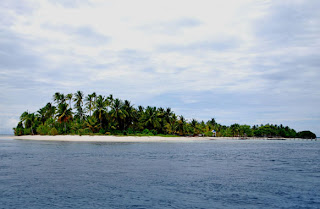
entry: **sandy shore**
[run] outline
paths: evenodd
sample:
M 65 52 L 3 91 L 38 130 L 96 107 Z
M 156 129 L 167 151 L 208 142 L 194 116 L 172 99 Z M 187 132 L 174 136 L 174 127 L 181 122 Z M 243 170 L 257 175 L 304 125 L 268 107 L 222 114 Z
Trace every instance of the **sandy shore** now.
M 10 137 L 11 139 L 26 140 L 51 141 L 59 141 L 80 142 L 185 142 L 202 141 L 206 141 L 215 139 L 217 138 L 211 137 L 169 137 L 147 136 L 140 137 L 136 136 L 88 136 L 68 135 L 48 136 L 32 135 L 29 135 L 25 136 L 12 136 Z
M 250 137 L 246 138 L 236 137 L 171 137 L 149 136 L 145 136 L 141 137 L 135 136 L 93 136 L 85 135 L 81 136 L 77 135 L 62 135 L 54 136 L 28 135 L 23 136 L 8 136 L 3 138 L 20 140 L 24 140 L 47 141 L 53 141 L 86 142 L 195 142 L 199 141 L 220 140 L 276 140 L 304 140 L 295 138 L 297 139 L 291 138 L 293 139 L 277 138 L 262 138 Z

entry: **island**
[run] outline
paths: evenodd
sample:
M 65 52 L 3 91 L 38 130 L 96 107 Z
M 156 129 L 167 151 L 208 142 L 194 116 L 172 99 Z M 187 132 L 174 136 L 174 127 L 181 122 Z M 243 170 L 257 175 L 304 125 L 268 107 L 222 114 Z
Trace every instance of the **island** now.
M 217 123 L 213 117 L 207 121 L 199 121 L 195 119 L 188 121 L 183 115 L 178 116 L 172 111 L 170 107 L 165 108 L 149 106 L 145 107 L 142 106 L 134 107 L 130 101 L 114 98 L 112 94 L 108 96 L 97 95 L 96 93 L 89 94 L 85 96 L 80 90 L 75 93 L 64 94 L 57 92 L 53 95 L 53 103 L 49 102 L 37 111 L 33 113 L 26 111 L 21 114 L 20 120 L 15 128 L 13 128 L 15 136 L 45 135 L 48 136 L 65 135 L 70 137 L 70 135 L 83 136 L 96 136 L 100 135 L 105 137 L 112 136 L 130 136 L 133 141 L 137 137 L 146 136 L 167 137 L 171 138 L 178 137 L 204 137 L 204 139 L 209 139 L 213 137 L 236 137 L 242 139 L 253 137 L 272 138 L 284 139 L 289 138 L 296 138 L 313 139 L 317 136 L 310 131 L 305 131 L 297 132 L 288 126 L 272 124 L 251 125 L 241 125 L 236 123 L 229 126 Z M 22 137 L 22 139 L 27 139 L 31 137 Z M 37 140 L 37 137 L 32 138 Z

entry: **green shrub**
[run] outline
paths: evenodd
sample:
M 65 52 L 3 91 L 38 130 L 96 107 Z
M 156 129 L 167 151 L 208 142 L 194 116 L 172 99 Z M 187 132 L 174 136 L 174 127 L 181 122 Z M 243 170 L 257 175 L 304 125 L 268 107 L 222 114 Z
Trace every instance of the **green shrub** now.
M 298 138 L 311 139 L 317 138 L 316 137 L 316 136 L 313 132 L 309 131 L 300 131 L 302 132 L 298 132 L 297 135 Z
M 79 134 L 77 135 L 81 135 L 80 136 L 84 134 L 84 129 L 78 129 L 77 133 Z
M 212 137 L 213 135 L 214 134 L 210 131 L 206 132 L 203 134 L 207 137 Z
M 154 135 L 157 135 L 157 131 L 153 129 L 152 131 L 151 129 L 151 133 Z
M 14 128 L 14 135 L 19 136 L 23 135 L 24 133 L 24 132 L 23 128 L 19 128 L 21 127 L 17 128 Z
M 150 133 L 149 129 L 144 129 L 142 133 L 142 134 L 146 134 L 146 135 Z
M 123 135 L 123 133 L 119 130 L 114 130 L 113 132 L 112 130 L 112 135 Z
M 111 135 L 111 133 L 110 132 L 106 132 L 105 135 Z
M 24 131 L 23 135 L 31 135 L 32 134 L 31 129 L 32 128 L 24 128 Z
M 65 130 L 63 126 L 62 128 L 61 124 L 60 126 L 58 126 L 56 130 L 57 130 L 58 134 L 61 135 L 65 134 Z
M 132 128 L 128 128 L 130 129 L 127 129 L 127 134 L 130 135 L 134 134 L 135 133 L 133 129 Z
M 157 134 L 157 136 L 166 137 L 181 137 L 177 135 L 164 134 Z
M 58 133 L 58 132 L 56 128 L 54 127 L 50 130 L 49 134 L 54 136 L 59 134 Z
M 100 134 L 104 134 L 106 131 L 104 129 L 100 129 L 99 132 Z
M 41 135 L 47 135 L 49 133 L 50 129 L 48 126 L 44 125 L 40 125 L 36 130 L 38 134 L 39 133 Z
M 95 135 L 100 136 L 105 135 L 101 133 L 93 133 L 88 135 Z

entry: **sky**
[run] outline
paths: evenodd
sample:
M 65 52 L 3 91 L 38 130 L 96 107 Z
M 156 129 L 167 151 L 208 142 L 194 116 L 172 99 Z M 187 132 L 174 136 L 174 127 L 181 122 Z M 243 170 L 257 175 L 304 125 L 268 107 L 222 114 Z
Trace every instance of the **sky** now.
M 94 92 L 104 95 L 113 94 L 115 98 L 127 99 L 135 105 L 169 107 L 178 115 L 184 115 L 187 119 L 208 120 L 213 117 L 220 124 L 229 125 L 236 123 L 252 125 L 269 123 L 287 125 L 297 131 L 310 130 L 320 137 L 320 0 L 283 0 L 279 1 L 259 0 L 226 0 L 222 1 L 208 0 L 77 0 L 0 0 L 0 134 L 11 133 L 23 111 L 34 112 L 52 100 L 52 96 L 55 92 L 66 93 L 75 93 L 78 89 L 87 94 Z

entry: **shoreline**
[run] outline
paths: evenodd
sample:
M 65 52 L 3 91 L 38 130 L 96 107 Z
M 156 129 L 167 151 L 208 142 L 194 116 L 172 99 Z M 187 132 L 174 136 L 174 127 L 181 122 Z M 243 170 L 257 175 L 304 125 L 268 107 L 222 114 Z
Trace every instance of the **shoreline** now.
M 105 136 L 99 136 L 81 135 L 83 136 L 75 135 L 58 135 L 54 136 L 44 135 L 43 136 L 39 135 L 26 135 L 24 136 L 13 136 L 9 137 L 9 138 L 17 140 L 23 140 L 46 141 L 54 141 L 77 142 L 183 142 L 204 141 L 213 140 L 214 137 L 171 137 L 151 136 L 115 136 L 111 135 Z
M 150 136 L 115 136 L 111 135 L 105 136 L 95 135 L 97 136 L 83 135 L 82 136 L 76 135 L 58 135 L 54 136 L 46 135 L 25 135 L 23 136 L 9 136 L 4 138 L 7 138 L 17 140 L 22 140 L 45 141 L 53 141 L 76 142 L 193 142 L 208 141 L 213 140 L 211 141 L 222 140 L 309 140 L 311 139 L 289 138 L 268 138 L 264 137 L 258 138 L 260 137 L 245 137 L 247 138 L 241 137 L 172 137 Z M 316 140 L 315 138 L 311 140 Z

